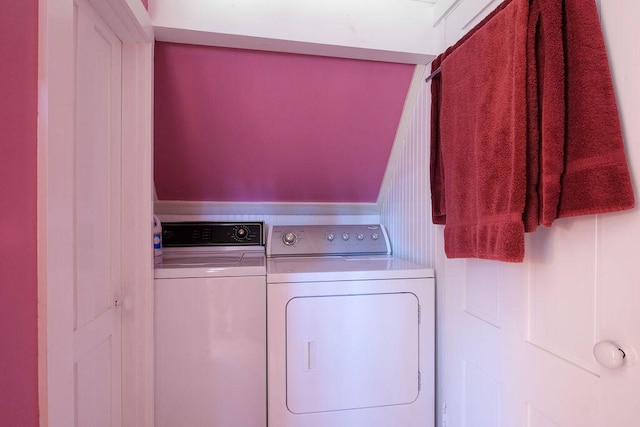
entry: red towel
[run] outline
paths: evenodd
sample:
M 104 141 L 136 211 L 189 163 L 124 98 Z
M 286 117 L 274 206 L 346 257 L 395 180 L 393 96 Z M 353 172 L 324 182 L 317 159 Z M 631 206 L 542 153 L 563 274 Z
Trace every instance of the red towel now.
M 526 43 L 529 0 L 512 0 L 501 8 L 476 31 L 442 59 L 440 111 L 439 124 L 441 157 L 444 170 L 444 187 L 446 194 L 445 250 L 448 257 L 473 257 L 511 261 L 521 261 L 524 255 L 524 228 L 522 220 L 525 199 L 526 149 L 526 101 Z
M 626 210 L 634 207 L 634 197 L 625 154 L 619 116 L 605 46 L 595 2 L 582 0 L 565 0 L 565 25 L 566 87 L 566 118 L 565 167 L 561 182 L 561 190 L 557 210 L 548 213 L 543 210 L 542 225 L 551 225 L 555 213 L 558 218 L 580 215 Z
M 430 174 L 432 210 L 432 222 L 435 224 L 446 224 L 446 214 L 444 184 L 444 172 L 441 155 L 440 138 L 440 126 L 431 125 L 431 132 Z M 433 78 L 431 86 L 432 97 L 431 112 L 431 123 L 439 123 L 441 91 L 441 82 L 440 78 Z M 436 72 L 441 65 L 441 55 L 432 62 L 432 72 Z
M 530 83 L 536 79 L 537 93 L 529 93 L 530 108 L 529 125 L 539 120 L 539 126 L 529 133 L 529 145 L 539 152 L 539 175 L 530 184 L 537 184 L 537 192 L 532 185 L 528 187 L 527 200 L 538 199 L 539 209 L 528 205 L 524 217 L 526 231 L 533 231 L 539 223 L 549 227 L 556 218 L 629 209 L 634 206 L 634 198 L 624 148 L 619 118 L 604 41 L 600 28 L 595 2 L 582 0 L 532 0 L 529 43 L 534 46 L 529 57 L 528 71 L 536 74 L 528 76 Z M 529 156 L 528 164 L 536 163 L 538 159 Z M 531 165 L 529 171 L 536 169 L 536 165 Z M 533 117 L 538 110 L 540 117 Z
M 442 71 L 432 82 L 432 122 L 431 178 L 434 223 L 445 223 L 445 250 L 448 257 L 473 257 L 520 262 L 524 255 L 524 231 L 533 231 L 539 223 L 550 227 L 555 218 L 628 209 L 635 205 L 624 149 L 617 108 L 596 7 L 592 0 L 507 0 L 460 41 L 436 59 Z
M 527 44 L 527 115 L 528 140 L 527 145 L 527 184 L 526 205 L 523 217 L 526 231 L 534 231 L 540 221 L 540 212 L 554 211 L 557 207 L 560 190 L 560 179 L 564 166 L 565 116 L 564 87 L 565 75 L 563 38 L 562 3 L 556 0 L 531 0 L 530 5 Z
M 446 224 L 446 217 L 444 177 L 444 168 L 442 160 L 442 153 L 440 145 L 440 101 L 442 97 L 441 90 L 441 81 L 438 70 L 440 69 L 443 59 L 461 45 L 481 27 L 509 4 L 511 0 L 506 0 L 487 16 L 470 31 L 465 34 L 455 45 L 450 47 L 442 54 L 433 60 L 431 70 L 435 77 L 432 78 L 431 83 L 432 102 L 431 107 L 431 146 L 430 169 L 431 189 L 432 211 L 432 222 L 435 224 Z

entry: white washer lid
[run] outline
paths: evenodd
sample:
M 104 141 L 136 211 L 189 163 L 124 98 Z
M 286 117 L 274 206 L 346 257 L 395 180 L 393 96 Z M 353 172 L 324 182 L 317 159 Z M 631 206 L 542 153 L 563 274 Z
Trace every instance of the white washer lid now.
M 155 263 L 155 278 L 193 278 L 218 277 L 262 276 L 266 275 L 265 256 L 263 252 L 251 251 L 229 251 L 225 252 L 188 252 L 166 253 Z

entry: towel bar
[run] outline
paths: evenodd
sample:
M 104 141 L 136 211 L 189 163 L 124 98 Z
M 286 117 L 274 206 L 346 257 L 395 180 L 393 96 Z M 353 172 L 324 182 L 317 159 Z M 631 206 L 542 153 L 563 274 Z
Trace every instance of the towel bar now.
M 441 68 L 439 67 L 431 73 L 425 80 L 426 84 L 427 83 L 430 81 L 441 72 Z

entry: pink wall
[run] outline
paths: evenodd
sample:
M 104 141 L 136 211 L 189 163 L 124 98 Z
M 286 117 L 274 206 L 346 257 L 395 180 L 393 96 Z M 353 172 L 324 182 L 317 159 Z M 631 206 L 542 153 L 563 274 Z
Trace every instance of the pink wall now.
M 160 200 L 267 202 L 376 202 L 414 68 L 412 65 L 165 43 L 157 42 L 155 52 L 155 185 Z
M 17 427 L 38 426 L 37 365 L 37 304 L 36 213 L 37 76 L 37 23 L 38 1 L 34 0 L 3 1 L 0 19 L 0 125 L 0 280 L 0 425 Z

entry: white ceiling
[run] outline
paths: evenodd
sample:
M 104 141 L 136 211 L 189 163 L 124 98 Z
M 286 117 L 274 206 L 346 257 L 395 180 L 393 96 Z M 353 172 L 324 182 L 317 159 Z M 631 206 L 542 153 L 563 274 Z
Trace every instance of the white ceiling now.
M 398 0 L 233 0 L 203 1 L 199 0 L 153 0 L 149 10 L 157 40 L 240 48 L 244 48 L 408 63 L 425 64 L 441 51 L 442 37 L 440 29 L 433 26 L 435 10 L 443 3 L 452 3 L 456 0 Z

